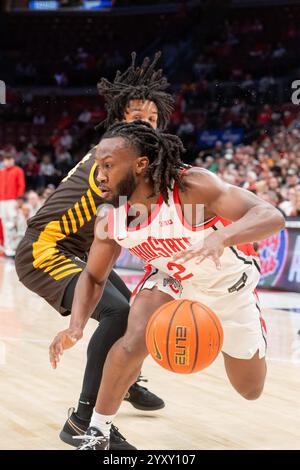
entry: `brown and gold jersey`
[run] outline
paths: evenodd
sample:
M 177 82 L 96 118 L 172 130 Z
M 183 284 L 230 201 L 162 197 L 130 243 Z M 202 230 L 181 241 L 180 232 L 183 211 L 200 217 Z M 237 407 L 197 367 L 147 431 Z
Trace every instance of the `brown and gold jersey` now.
M 30 219 L 28 223 L 29 230 L 33 229 L 38 233 L 38 237 L 32 246 L 33 265 L 36 269 L 50 266 L 49 262 L 54 262 L 54 265 L 61 264 L 64 260 L 64 253 L 67 255 L 72 254 L 82 259 L 91 246 L 93 239 L 93 232 L 97 209 L 101 201 L 101 192 L 96 183 L 95 179 L 96 165 L 94 160 L 95 148 L 93 148 L 69 173 L 61 182 L 56 190 L 47 200 L 35 216 Z M 74 266 L 75 270 L 80 268 Z
M 89 250 L 93 240 L 94 225 L 98 206 L 102 203 L 101 194 L 95 180 L 95 175 L 97 168 L 94 158 L 96 148 L 93 148 L 68 174 L 33 218 L 29 220 L 26 233 L 17 250 L 15 261 L 16 271 L 21 282 L 29 289 L 42 297 L 59 312 L 64 314 L 65 310 L 62 306 L 62 301 L 66 287 L 74 276 L 78 276 L 85 266 L 83 259 Z
M 95 181 L 95 176 L 96 166 L 94 158 L 95 148 L 93 148 L 69 173 L 61 182 L 53 194 L 47 200 L 35 216 L 29 220 L 28 226 L 44 233 L 47 239 L 54 239 L 59 245 L 67 250 L 75 253 L 79 256 L 85 253 L 89 248 L 93 239 L 93 229 L 97 207 L 101 201 L 101 192 Z M 74 243 L 76 247 L 74 252 Z

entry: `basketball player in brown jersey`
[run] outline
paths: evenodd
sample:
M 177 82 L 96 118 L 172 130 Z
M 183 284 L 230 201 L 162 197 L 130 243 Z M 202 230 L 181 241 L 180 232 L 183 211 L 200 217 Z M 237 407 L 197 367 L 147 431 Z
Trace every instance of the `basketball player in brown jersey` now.
M 70 315 L 75 287 L 80 274 L 85 266 L 85 259 L 93 240 L 93 230 L 98 206 L 102 202 L 101 193 L 96 181 L 95 147 L 69 173 L 35 216 L 30 219 L 25 236 L 18 248 L 15 261 L 17 273 L 21 282 L 28 288 L 43 298 L 62 315 Z M 107 282 L 104 295 L 91 316 L 100 323 L 90 341 L 87 352 L 87 363 L 77 411 L 72 411 L 60 434 L 61 439 L 68 444 L 77 446 L 78 442 L 72 437 L 84 433 L 88 426 L 96 399 L 106 355 L 113 344 L 125 332 L 129 308 L 130 291 L 116 273 L 112 271 Z M 136 53 L 132 53 L 132 65 L 122 75 L 119 71 L 112 82 L 102 78 L 98 85 L 98 90 L 105 100 L 107 109 L 107 118 L 105 124 L 109 125 L 116 121 L 131 121 L 142 119 L 154 127 L 164 128 L 172 110 L 173 99 L 165 90 L 168 84 L 166 79 L 156 67 L 160 54 L 156 54 L 152 63 L 147 57 L 139 68 L 135 63 Z M 138 409 L 151 411 L 164 408 L 164 401 L 139 384 L 140 379 L 129 388 L 125 399 Z M 111 449 L 128 449 L 133 448 L 113 426 L 111 436 Z
M 84 325 L 101 297 L 108 273 L 122 246 L 129 249 L 140 258 L 151 257 L 151 271 L 144 280 L 130 310 L 127 330 L 124 336 L 114 344 L 107 358 L 95 410 L 85 437 L 79 448 L 83 450 L 106 450 L 109 446 L 109 429 L 129 383 L 137 376 L 140 367 L 148 353 L 145 342 L 145 329 L 151 314 L 163 303 L 178 297 L 170 288 L 173 277 L 180 283 L 179 297 L 202 302 L 218 314 L 224 330 L 223 352 L 226 371 L 231 383 L 238 393 L 248 400 L 253 400 L 259 397 L 263 389 L 266 373 L 265 353 L 266 347 L 260 312 L 254 291 L 259 278 L 259 265 L 253 251 L 252 241 L 264 239 L 282 229 L 285 223 L 283 216 L 277 209 L 248 191 L 225 183 L 208 171 L 194 168 L 183 171 L 181 140 L 175 136 L 162 134 L 143 123 L 113 125 L 101 140 L 97 150 L 97 160 L 99 167 L 97 179 L 106 203 L 117 208 L 109 213 L 113 218 L 98 218 L 95 228 L 95 236 L 86 268 L 81 274 L 76 288 L 69 329 L 59 333 L 50 347 L 50 359 L 54 368 L 63 351 L 65 335 L 71 335 L 75 341 L 81 338 Z M 190 220 L 185 219 L 184 203 L 196 208 L 197 203 L 202 205 L 201 219 L 196 220 L 196 211 L 189 212 Z M 128 207 L 138 205 L 138 223 L 134 224 L 134 213 L 130 222 Z M 173 222 L 175 235 L 170 235 L 166 227 L 160 223 L 164 220 Z M 119 200 L 119 196 L 128 198 L 128 205 Z M 162 220 L 158 217 L 158 213 L 163 214 Z

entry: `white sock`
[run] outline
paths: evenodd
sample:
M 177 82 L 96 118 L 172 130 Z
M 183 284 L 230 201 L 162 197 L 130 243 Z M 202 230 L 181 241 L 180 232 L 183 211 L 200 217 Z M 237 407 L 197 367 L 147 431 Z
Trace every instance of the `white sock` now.
M 89 426 L 98 428 L 107 439 L 109 439 L 110 435 L 110 431 L 113 419 L 114 419 L 115 415 L 105 415 L 98 413 L 94 410 L 93 413 Z

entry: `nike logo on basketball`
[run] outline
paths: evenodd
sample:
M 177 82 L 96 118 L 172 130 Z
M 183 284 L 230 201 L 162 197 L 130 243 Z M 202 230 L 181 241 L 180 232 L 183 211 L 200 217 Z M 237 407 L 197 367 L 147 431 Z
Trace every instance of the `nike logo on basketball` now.
M 156 340 L 155 334 L 156 330 L 154 330 L 153 337 L 153 342 L 155 351 L 155 355 L 158 360 L 162 360 L 162 356 L 158 348 L 158 346 Z

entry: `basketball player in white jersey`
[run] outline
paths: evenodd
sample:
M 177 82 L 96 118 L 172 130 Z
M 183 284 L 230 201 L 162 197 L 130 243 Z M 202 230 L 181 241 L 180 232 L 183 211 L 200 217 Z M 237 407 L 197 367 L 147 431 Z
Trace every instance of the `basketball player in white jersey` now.
M 97 149 L 98 181 L 104 199 L 114 207 L 104 219 L 99 218 L 95 226 L 95 238 L 91 248 L 88 262 L 77 283 L 69 329 L 59 333 L 50 347 L 50 359 L 54 368 L 66 344 L 74 343 L 82 337 L 83 328 L 102 294 L 106 280 L 122 247 L 126 247 L 135 255 L 147 263 L 145 277 L 133 293 L 126 334 L 112 346 L 107 357 L 96 405 L 90 426 L 79 449 L 88 450 L 108 449 L 110 425 L 130 384 L 135 380 L 146 356 L 145 331 L 149 317 L 162 304 L 175 298 L 197 300 L 209 306 L 220 318 L 224 332 L 223 352 L 226 371 L 232 386 L 246 399 L 252 400 L 259 397 L 263 389 L 266 372 L 265 353 L 266 349 L 265 328 L 255 291 L 259 278 L 259 260 L 253 248 L 252 242 L 264 239 L 284 228 L 284 218 L 277 209 L 246 190 L 227 184 L 210 172 L 197 168 L 185 169 L 181 159 L 183 149 L 180 139 L 174 136 L 162 134 L 140 122 L 129 124 L 116 124 L 104 135 Z M 128 204 L 120 200 L 120 196 L 127 196 Z M 109 236 L 103 236 L 108 230 Z

